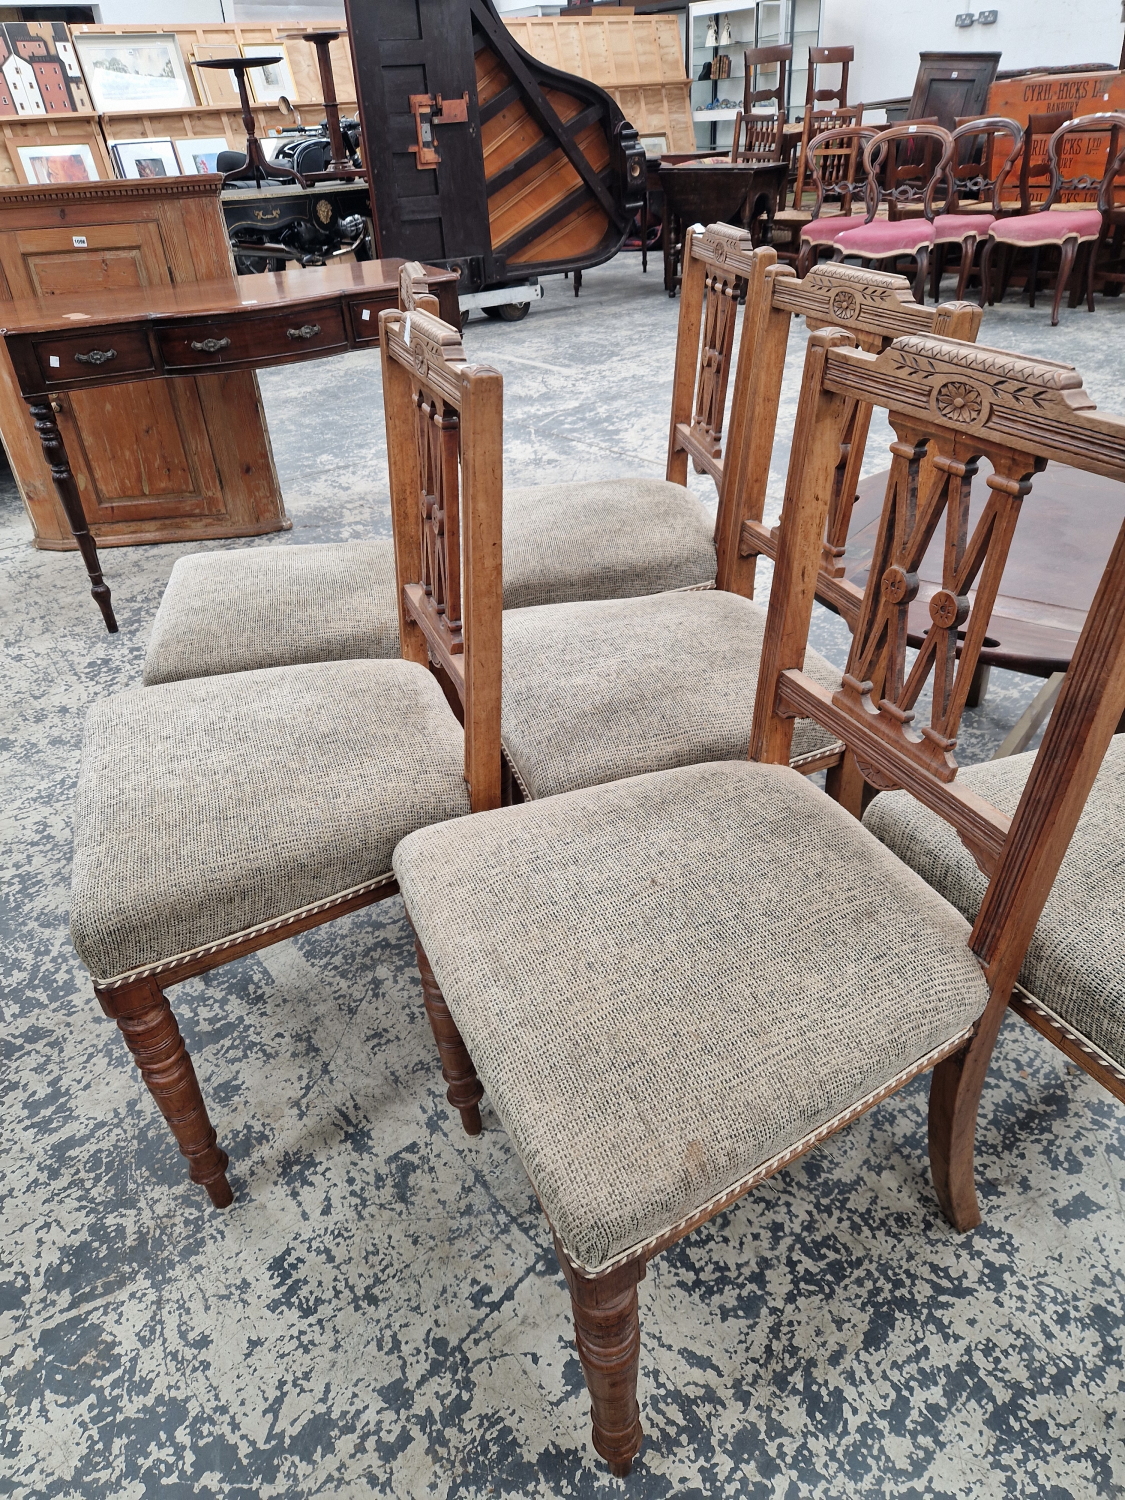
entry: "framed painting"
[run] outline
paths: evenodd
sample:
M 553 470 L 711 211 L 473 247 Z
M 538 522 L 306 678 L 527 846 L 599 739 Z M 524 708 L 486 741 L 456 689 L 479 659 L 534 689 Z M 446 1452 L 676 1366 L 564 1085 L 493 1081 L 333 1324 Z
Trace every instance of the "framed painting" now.
M 118 169 L 123 177 L 129 179 L 150 179 L 182 175 L 180 162 L 172 140 L 167 138 L 147 138 L 138 140 L 110 143 Z
M 243 57 L 277 57 L 281 54 L 279 61 L 248 71 L 247 76 L 251 96 L 256 104 L 275 103 L 283 96 L 292 100 L 295 93 L 295 86 L 283 43 L 242 45 Z
M 218 153 L 231 149 L 225 137 L 201 137 L 176 140 L 174 144 L 183 173 L 187 175 L 214 173 L 218 171 L 217 160 Z
M 27 182 L 32 185 L 46 184 L 57 185 L 101 180 L 90 146 L 84 143 L 64 144 L 52 143 L 17 147 L 18 154 Z
M 196 99 L 175 35 L 169 34 L 112 35 L 76 33 L 74 39 L 95 110 L 100 113 L 174 110 L 195 107 Z

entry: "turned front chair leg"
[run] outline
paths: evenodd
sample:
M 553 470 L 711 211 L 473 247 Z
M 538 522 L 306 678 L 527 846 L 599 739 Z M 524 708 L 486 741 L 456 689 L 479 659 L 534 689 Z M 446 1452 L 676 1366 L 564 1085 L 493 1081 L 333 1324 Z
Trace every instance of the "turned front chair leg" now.
M 104 1013 L 115 1020 L 140 1070 L 142 1078 L 172 1130 L 180 1150 L 188 1161 L 191 1180 L 204 1186 L 215 1207 L 227 1207 L 234 1199 L 226 1174 L 229 1158 L 220 1148 L 202 1098 L 195 1072 L 168 1000 L 153 978 L 114 988 L 94 988 Z
M 643 1434 L 637 1401 L 640 1343 L 638 1284 L 645 1272 L 643 1261 L 632 1261 L 598 1277 L 584 1277 L 575 1269 L 556 1237 L 555 1244 L 559 1262 L 570 1289 L 578 1353 L 591 1400 L 593 1445 L 616 1477 L 626 1477 L 642 1444 Z
M 118 628 L 111 602 L 111 593 L 102 576 L 96 544 L 88 528 L 79 493 L 49 396 L 26 397 L 29 408 L 57 494 L 84 562 L 91 584 L 91 594 L 101 611 L 107 630 L 116 634 Z
M 415 945 L 425 1007 L 441 1060 L 443 1078 L 448 1083 L 447 1098 L 450 1104 L 459 1111 L 464 1129 L 469 1136 L 479 1135 L 482 1130 L 479 1102 L 483 1095 L 483 1089 L 471 1058 L 449 1011 L 421 943 L 416 938 Z
M 1055 289 L 1052 309 L 1051 326 L 1057 326 L 1059 319 L 1059 312 L 1064 291 L 1070 279 L 1077 251 L 1077 238 L 1069 238 L 1061 245 L 1060 264 Z
M 977 235 L 968 235 L 962 242 L 958 282 L 955 296 L 957 300 L 963 300 L 974 260 L 977 243 Z
M 930 252 L 928 246 L 923 246 L 916 253 L 917 268 L 913 288 L 914 300 L 918 303 L 924 305 L 925 297 L 925 288 Z

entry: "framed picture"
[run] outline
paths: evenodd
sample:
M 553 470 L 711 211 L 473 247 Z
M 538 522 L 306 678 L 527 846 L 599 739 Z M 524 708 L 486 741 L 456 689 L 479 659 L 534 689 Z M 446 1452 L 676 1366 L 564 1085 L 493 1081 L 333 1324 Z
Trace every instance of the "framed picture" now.
M 49 144 L 16 147 L 26 178 L 30 184 L 62 184 L 100 180 L 96 162 L 90 147 L 83 143 L 71 145 L 53 143 Z
M 152 179 L 182 175 L 179 159 L 170 138 L 146 138 L 139 140 L 115 142 L 110 143 L 117 166 L 122 176 L 128 179 Z
M 180 139 L 175 142 L 175 148 L 183 173 L 187 175 L 214 173 L 218 171 L 216 160 L 219 153 L 230 149 L 226 138 L 202 138 Z
M 247 72 L 247 79 L 252 99 L 258 103 L 276 103 L 283 95 L 291 100 L 296 92 L 283 43 L 243 45 L 241 53 L 246 58 L 281 55 L 281 61 Z
M 74 33 L 74 40 L 96 111 L 100 113 L 151 111 L 195 107 L 196 100 L 175 35 L 119 35 Z

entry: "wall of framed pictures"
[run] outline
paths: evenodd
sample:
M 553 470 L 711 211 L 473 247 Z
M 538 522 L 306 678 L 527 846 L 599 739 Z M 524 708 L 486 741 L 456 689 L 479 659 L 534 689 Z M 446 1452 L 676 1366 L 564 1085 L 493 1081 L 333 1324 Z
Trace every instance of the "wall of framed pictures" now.
M 44 23 L 0 23 L 0 187 L 137 177 L 198 174 L 224 148 L 240 149 L 245 135 L 234 78 L 224 71 L 199 69 L 194 63 L 204 57 L 269 55 L 281 60 L 249 75 L 257 134 L 264 138 L 290 124 L 317 125 L 323 116 L 319 73 L 313 46 L 286 36 L 296 24 L 104 25 Z M 356 97 L 347 42 L 342 38 L 331 47 L 337 96 L 346 113 Z

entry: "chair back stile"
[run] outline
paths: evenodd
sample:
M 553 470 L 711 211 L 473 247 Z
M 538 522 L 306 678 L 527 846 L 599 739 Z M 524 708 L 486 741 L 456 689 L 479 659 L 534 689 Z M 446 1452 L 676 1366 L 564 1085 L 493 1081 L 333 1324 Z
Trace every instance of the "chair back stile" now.
M 877 356 L 857 348 L 854 334 L 827 328 L 810 339 L 780 533 L 751 744 L 752 759 L 787 761 L 794 715 L 811 717 L 847 744 L 871 785 L 904 789 L 952 825 L 991 883 L 970 942 L 987 969 L 1001 1011 L 1098 768 L 1125 706 L 1125 525 L 1112 552 L 1032 776 L 1012 820 L 956 782 L 955 738 L 1022 503 L 1049 459 L 1125 481 L 1125 419 L 1097 415 L 1076 371 L 1069 366 L 930 337 L 902 337 Z M 832 498 L 839 440 L 853 398 L 885 407 L 896 435 L 876 550 L 841 687 L 833 694 L 812 683 L 801 670 L 816 583 L 816 564 Z M 920 559 L 944 522 L 943 585 L 930 600 L 931 627 L 913 665 L 907 660 L 906 624 Z M 990 465 L 988 502 L 969 534 L 969 485 L 982 458 Z M 915 728 L 915 708 L 927 684 L 933 689 L 928 723 Z
M 498 807 L 501 800 L 500 704 L 502 611 L 502 376 L 492 368 L 468 364 L 458 331 L 426 311 L 387 310 L 380 314 L 380 340 L 402 657 L 434 668 L 462 708 L 465 733 L 465 775 L 474 812 Z
M 438 298 L 430 293 L 424 265 L 417 261 L 405 261 L 400 268 L 399 277 L 399 310 L 409 312 L 418 310 L 427 312 L 435 316 L 440 316 L 440 306 Z

